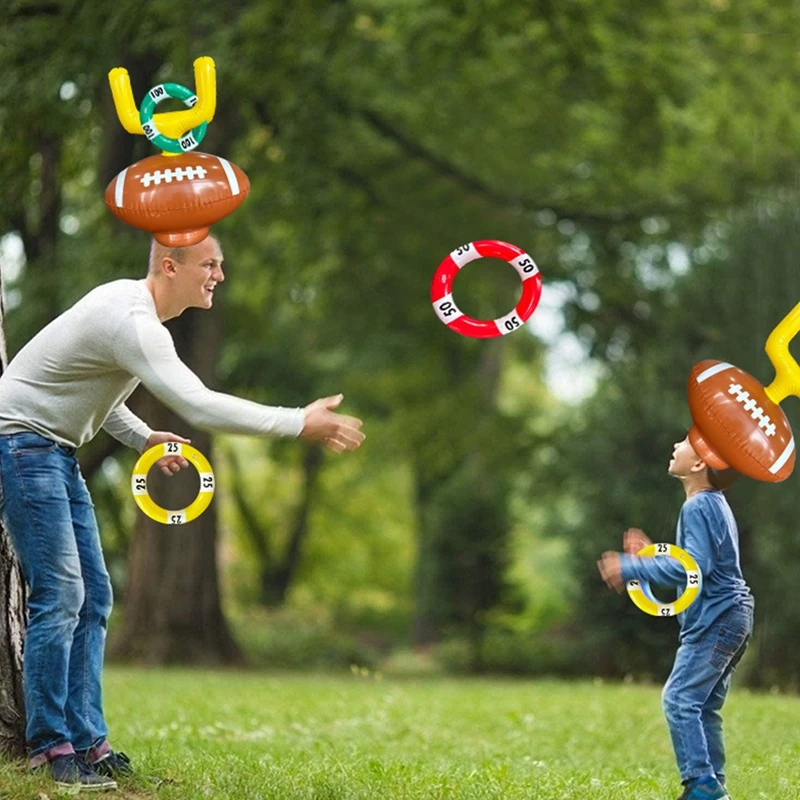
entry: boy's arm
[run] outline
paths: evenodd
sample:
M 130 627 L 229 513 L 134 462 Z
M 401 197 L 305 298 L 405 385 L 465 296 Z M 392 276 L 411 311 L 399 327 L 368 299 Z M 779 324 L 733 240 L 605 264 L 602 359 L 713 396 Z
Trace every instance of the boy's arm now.
M 714 568 L 716 560 L 716 547 L 711 526 L 705 512 L 696 504 L 689 504 L 681 510 L 681 525 L 683 533 L 683 549 L 694 558 L 703 576 L 707 576 Z M 622 578 L 624 582 L 637 579 L 664 586 L 682 587 L 686 582 L 686 570 L 676 559 L 667 556 L 651 557 L 641 557 L 622 554 L 621 559 Z

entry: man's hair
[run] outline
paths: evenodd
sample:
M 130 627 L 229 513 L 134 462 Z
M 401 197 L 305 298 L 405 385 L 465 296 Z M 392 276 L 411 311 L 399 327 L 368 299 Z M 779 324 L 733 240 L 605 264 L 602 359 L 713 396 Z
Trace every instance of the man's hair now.
M 149 260 L 149 272 L 154 272 L 161 263 L 164 258 L 170 258 L 178 263 L 184 263 L 186 259 L 187 247 L 169 247 L 158 243 L 154 238 L 151 244 Z
M 707 466 L 707 477 L 710 484 L 715 490 L 724 491 L 728 489 L 741 475 L 735 469 L 731 468 L 719 470 Z

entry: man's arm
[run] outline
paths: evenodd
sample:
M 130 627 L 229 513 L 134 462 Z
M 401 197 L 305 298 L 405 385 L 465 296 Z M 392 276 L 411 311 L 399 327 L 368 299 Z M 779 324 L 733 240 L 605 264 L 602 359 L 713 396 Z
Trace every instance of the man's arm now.
M 156 320 L 142 314 L 132 314 L 122 319 L 113 343 L 115 360 L 121 367 L 140 380 L 153 395 L 191 425 L 199 429 L 240 434 L 301 437 L 308 441 L 320 442 L 336 452 L 356 449 L 364 439 L 360 420 L 333 412 L 342 400 L 341 395 L 321 399 L 303 408 L 287 408 L 264 405 L 209 389 L 179 358 L 169 332 Z
M 102 426 L 105 431 L 123 444 L 141 453 L 145 450 L 146 444 L 153 432 L 146 423 L 134 414 L 125 404 L 121 403 L 111 411 Z
M 141 315 L 132 315 L 123 320 L 114 341 L 114 353 L 117 363 L 132 375 L 138 378 L 156 398 L 195 428 L 221 432 L 261 435 L 298 436 L 304 423 L 304 413 L 302 408 L 271 407 L 211 390 L 179 359 L 169 332 L 159 323 Z
M 190 440 L 169 432 L 154 431 L 142 420 L 135 415 L 125 404 L 121 403 L 110 413 L 103 425 L 103 429 L 123 444 L 130 447 L 140 453 L 158 444 L 169 441 L 178 441 L 190 444 Z M 181 456 L 165 456 L 156 463 L 165 475 L 170 476 L 181 469 L 189 467 L 189 462 Z

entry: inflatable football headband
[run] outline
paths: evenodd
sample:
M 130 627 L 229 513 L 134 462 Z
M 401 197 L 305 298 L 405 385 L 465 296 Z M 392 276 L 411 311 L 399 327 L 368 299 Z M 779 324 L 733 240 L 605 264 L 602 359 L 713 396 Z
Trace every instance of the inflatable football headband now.
M 120 67 L 112 69 L 108 75 L 115 106 L 120 122 L 128 133 L 146 135 L 151 140 L 161 137 L 155 144 L 161 146 L 164 139 L 168 144 L 178 142 L 188 132 L 203 127 L 199 142 L 205 134 L 205 128 L 213 119 L 216 109 L 216 77 L 214 60 L 209 57 L 201 57 L 194 61 L 194 71 L 197 94 L 175 84 L 163 84 L 152 89 L 145 97 L 141 110 L 136 107 L 127 70 Z M 152 115 L 155 105 L 168 96 L 172 96 L 182 100 L 188 107 L 187 111 L 171 112 Z M 182 152 L 167 146 L 164 155 Z M 150 131 L 145 131 L 144 124 L 150 124 Z
M 126 168 L 111 181 L 105 192 L 105 204 L 114 215 L 131 226 L 150 232 L 158 242 L 169 247 L 189 246 L 200 242 L 208 235 L 210 226 L 232 213 L 247 197 L 250 187 L 249 179 L 240 168 L 221 157 L 195 151 L 216 111 L 216 81 L 214 60 L 203 56 L 194 62 L 196 93 L 177 83 L 160 83 L 147 93 L 138 109 L 135 104 L 128 73 L 124 68 L 114 68 L 108 75 L 117 114 L 125 130 L 134 135 L 144 135 L 163 152 L 159 155 L 149 157 Z M 187 109 L 155 114 L 156 105 L 168 98 L 182 100 Z
M 714 469 L 732 468 L 749 477 L 766 482 L 781 482 L 792 473 L 796 461 L 795 443 L 788 419 L 778 404 L 789 395 L 800 396 L 800 367 L 789 351 L 789 343 L 800 331 L 800 303 L 774 328 L 764 348 L 777 373 L 773 381 L 766 389 L 757 379 L 729 363 L 709 360 L 696 363 L 690 373 L 687 389 L 690 409 L 694 424 L 689 433 L 689 438 L 698 456 Z

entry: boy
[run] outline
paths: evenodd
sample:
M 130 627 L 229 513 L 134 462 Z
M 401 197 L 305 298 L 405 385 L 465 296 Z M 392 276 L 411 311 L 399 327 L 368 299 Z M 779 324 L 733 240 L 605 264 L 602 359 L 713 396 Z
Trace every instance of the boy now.
M 752 632 L 754 601 L 741 573 L 737 525 L 723 493 L 725 473 L 714 472 L 697 455 L 687 437 L 676 445 L 667 472 L 682 481 L 686 496 L 678 521 L 676 544 L 695 559 L 703 575 L 703 590 L 689 608 L 677 616 L 680 628 L 678 649 L 673 669 L 663 691 L 663 704 L 681 776 L 685 789 L 679 800 L 729 800 L 725 786 L 725 756 L 723 743 L 721 710 L 730 687 L 732 674 L 745 651 Z M 621 592 L 628 581 L 635 579 L 683 589 L 687 575 L 679 562 L 671 558 L 640 558 L 633 555 L 651 542 L 640 529 L 630 528 L 624 535 L 624 553 L 605 552 L 598 564 L 601 575 L 609 586 Z

